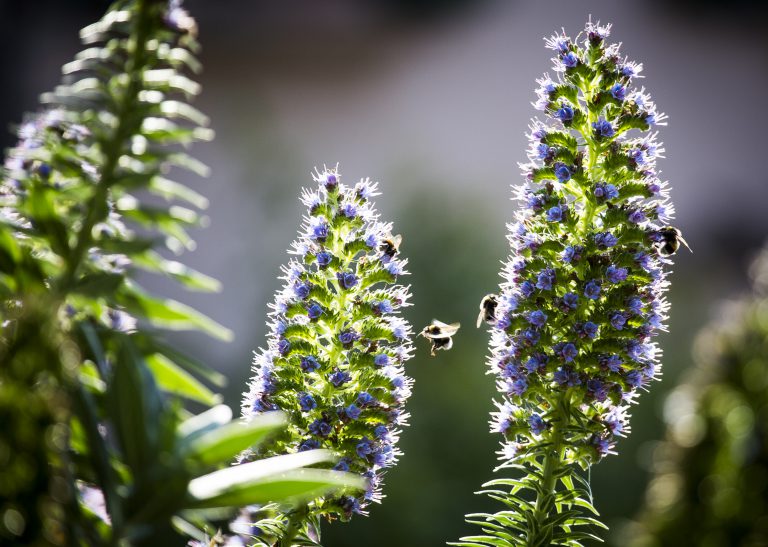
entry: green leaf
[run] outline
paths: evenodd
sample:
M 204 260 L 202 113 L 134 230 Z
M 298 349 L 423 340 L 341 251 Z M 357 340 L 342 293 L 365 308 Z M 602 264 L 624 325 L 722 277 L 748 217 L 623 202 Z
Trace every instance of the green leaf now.
M 133 263 L 134 265 L 145 270 L 164 274 L 178 281 L 188 289 L 203 292 L 220 292 L 221 288 L 220 282 L 187 266 L 180 262 L 166 259 L 152 250 L 141 255 L 133 256 Z
M 154 325 L 171 330 L 200 330 L 216 338 L 226 341 L 231 341 L 233 336 L 230 330 L 190 307 L 174 300 L 156 298 L 139 291 L 137 287 L 131 294 L 122 296 L 122 303 L 130 313 L 139 314 Z
M 190 482 L 188 493 L 193 507 L 242 506 L 272 502 L 278 502 L 294 505 L 342 490 L 364 490 L 366 481 L 358 475 L 329 470 L 303 469 L 281 472 L 268 471 L 268 475 L 255 479 L 249 476 L 248 472 L 237 474 L 238 468 L 276 459 L 271 458 L 260 462 L 253 462 L 215 472 Z M 228 473 L 236 480 L 228 480 L 218 474 Z M 287 458 L 296 454 L 292 454 L 278 458 Z
M 157 353 L 146 357 L 147 365 L 154 375 L 159 387 L 167 392 L 211 406 L 221 402 L 221 396 L 214 393 L 191 375 L 162 354 Z
M 186 420 L 177 427 L 177 435 L 183 439 L 182 442 L 188 442 L 192 437 L 197 436 L 230 422 L 232 418 L 232 412 L 228 405 L 221 404 L 213 407 L 205 411 Z
M 160 176 L 153 176 L 149 183 L 148 188 L 154 194 L 164 197 L 167 200 L 177 199 L 185 201 L 200 209 L 206 209 L 209 204 L 208 199 L 195 191 L 179 183 Z
M 94 298 L 100 297 L 114 293 L 125 279 L 124 275 L 120 274 L 105 272 L 89 274 L 82 277 L 73 288 L 73 292 Z
M 289 422 L 283 413 L 268 413 L 248 421 L 236 420 L 195 437 L 187 445 L 183 452 L 185 458 L 193 459 L 202 466 L 211 466 L 228 462 L 241 452 L 262 442 L 269 436 L 284 428 Z

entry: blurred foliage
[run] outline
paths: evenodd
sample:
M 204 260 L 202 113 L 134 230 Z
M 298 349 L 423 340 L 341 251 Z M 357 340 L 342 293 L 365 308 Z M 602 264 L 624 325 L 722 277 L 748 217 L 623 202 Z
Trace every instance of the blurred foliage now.
M 208 543 L 209 522 L 226 520 L 237 508 L 252 504 L 294 503 L 342 488 L 363 488 L 363 480 L 342 473 L 302 468 L 337 459 L 325 450 L 244 464 L 234 473 L 226 466 L 243 450 L 262 444 L 287 424 L 278 412 L 246 423 L 231 420 L 231 413 L 205 383 L 221 383 L 222 377 L 163 342 L 158 329 L 197 330 L 228 340 L 229 331 L 186 305 L 149 294 L 137 283 L 137 271 L 168 276 L 192 291 L 217 291 L 218 282 L 164 256 L 195 246 L 186 230 L 202 222 L 197 209 L 206 207 L 207 199 L 165 176 L 173 165 L 205 175 L 207 168 L 183 151 L 193 141 L 210 139 L 206 117 L 187 103 L 200 87 L 182 72 L 198 70 L 195 21 L 174 1 L 117 1 L 100 21 L 85 28 L 80 35 L 87 47 L 64 69 L 64 83 L 42 99 L 48 106 L 19 128 L 19 144 L 7 153 L 0 190 L 0 292 L 2 296 L 0 352 L 0 540 L 17 545 L 170 545 L 186 543 L 179 531 Z M 194 417 L 183 408 L 184 399 L 212 408 Z
M 682 545 L 718 546 L 727 545 L 750 547 L 768 545 L 768 374 L 768 249 L 753 264 L 754 293 L 723 307 L 721 318 L 700 332 L 695 347 L 695 366 L 686 380 L 667 397 L 665 412 L 668 427 L 666 438 L 654 451 L 654 473 L 646 493 L 646 502 L 636 521 L 627 527 L 622 544 L 643 547 Z

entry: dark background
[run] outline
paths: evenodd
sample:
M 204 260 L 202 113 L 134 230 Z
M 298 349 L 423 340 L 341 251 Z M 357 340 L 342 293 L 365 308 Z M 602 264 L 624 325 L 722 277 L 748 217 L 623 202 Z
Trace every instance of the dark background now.
M 542 39 L 562 27 L 575 36 L 589 16 L 613 24 L 613 38 L 624 43 L 623 52 L 646 66 L 644 83 L 670 121 L 660 132 L 668 156 L 658 163 L 671 184 L 679 225 L 696 253 L 680 253 L 672 280 L 670 334 L 662 336 L 665 374 L 634 410 L 632 435 L 619 444 L 619 452 L 591 470 L 596 505 L 611 528 L 609 544 L 620 545 L 619 532 L 641 504 L 651 456 L 664 427 L 663 398 L 690 364 L 690 346 L 696 330 L 714 315 L 717 302 L 745 289 L 747 264 L 768 233 L 768 174 L 765 142 L 768 39 L 756 2 L 587 1 L 349 0 L 217 1 L 189 0 L 187 6 L 201 27 L 204 93 L 196 105 L 210 115 L 218 139 L 193 151 L 213 168 L 211 179 L 182 178 L 210 198 L 210 227 L 197 233 L 198 249 L 183 260 L 224 282 L 221 295 L 180 295 L 170 286 L 152 279 L 155 288 L 194 305 L 236 331 L 235 343 L 225 344 L 195 336 L 178 336 L 176 341 L 230 377 L 225 401 L 236 408 L 250 369 L 251 351 L 265 343 L 265 306 L 278 286 L 277 275 L 304 211 L 296 198 L 314 166 L 339 162 L 345 182 L 368 176 L 382 183 L 378 207 L 404 237 L 403 254 L 409 258 L 414 301 L 407 318 L 419 329 L 433 317 L 464 324 L 452 351 L 430 360 L 424 343 L 407 368 L 417 382 L 409 407 L 413 417 L 401 440 L 405 456 L 386 478 L 384 504 L 372 508 L 370 517 L 325 526 L 324 541 L 329 546 L 433 546 L 477 531 L 462 522 L 464 513 L 494 508 L 483 498 L 471 493 L 492 476 L 498 439 L 487 431 L 494 393 L 493 378 L 485 375 L 486 333 L 474 329 L 477 302 L 498 285 L 499 261 L 508 254 L 504 225 L 515 211 L 508 186 L 521 182 L 517 162 L 525 161 L 525 131 L 533 110 L 535 79 L 551 67 Z M 102 1 L 0 0 L 0 126 L 9 127 L 36 106 L 37 96 L 57 84 L 60 66 L 78 51 L 77 30 L 99 17 L 108 4 Z M 0 134 L 3 148 L 15 140 L 9 130 Z

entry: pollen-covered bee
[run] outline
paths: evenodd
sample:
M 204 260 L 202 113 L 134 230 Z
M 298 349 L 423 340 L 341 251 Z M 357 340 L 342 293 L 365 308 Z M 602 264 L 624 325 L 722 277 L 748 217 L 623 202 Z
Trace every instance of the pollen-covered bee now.
M 432 323 L 420 331 L 420 335 L 430 340 L 432 345 L 430 354 L 434 357 L 437 350 L 448 350 L 452 348 L 453 342 L 451 337 L 457 332 L 460 327 L 460 323 L 446 324 L 438 320 L 433 319 Z
M 496 318 L 495 313 L 498 306 L 498 297 L 494 294 L 487 294 L 482 300 L 479 307 L 480 311 L 477 320 L 476 326 L 479 328 L 483 322 L 493 326 Z
M 676 253 L 679 249 L 682 243 L 688 250 L 692 252 L 690 247 L 683 237 L 679 229 L 672 226 L 667 226 L 658 231 L 658 234 L 662 237 L 656 244 L 656 251 L 662 256 L 670 256 Z
M 393 258 L 398 251 L 402 241 L 402 236 L 398 234 L 393 236 L 391 235 L 383 239 L 379 246 L 379 251 L 384 255 Z

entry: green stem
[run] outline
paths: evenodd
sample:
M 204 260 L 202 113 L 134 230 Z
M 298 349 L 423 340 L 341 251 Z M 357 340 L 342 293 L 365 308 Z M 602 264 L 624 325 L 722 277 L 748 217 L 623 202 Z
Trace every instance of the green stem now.
M 285 532 L 279 542 L 279 547 L 291 547 L 293 544 L 293 540 L 299 532 L 304 522 L 308 516 L 308 508 L 306 505 L 301 508 L 295 510 L 288 513 L 288 523 Z
M 66 270 L 54 284 L 54 292 L 61 297 L 66 296 L 76 282 L 85 255 L 93 243 L 93 227 L 105 219 L 109 213 L 108 200 L 110 188 L 120 179 L 115 175 L 125 142 L 140 128 L 141 117 L 134 115 L 138 105 L 138 96 L 143 87 L 143 73 L 147 64 L 147 53 L 146 44 L 152 28 L 151 5 L 150 0 L 137 0 L 136 23 L 132 30 L 129 46 L 130 56 L 126 63 L 126 70 L 129 80 L 121 96 L 117 98 L 116 119 L 118 124 L 110 137 L 99 144 L 104 159 L 100 172 L 100 178 L 96 185 L 94 193 L 85 205 L 86 215 L 77 233 L 75 246 L 66 258 Z
M 550 518 L 550 514 L 554 508 L 554 498 L 556 490 L 558 473 L 563 465 L 563 455 L 564 451 L 563 442 L 563 430 L 567 425 L 567 416 L 563 409 L 568 405 L 568 392 L 564 392 L 558 399 L 554 407 L 555 411 L 551 421 L 552 427 L 549 433 L 549 441 L 552 445 L 547 449 L 542 466 L 541 490 L 537 492 L 534 514 L 535 527 L 529 530 L 526 540 L 526 547 L 542 547 L 547 536 L 544 531 Z

